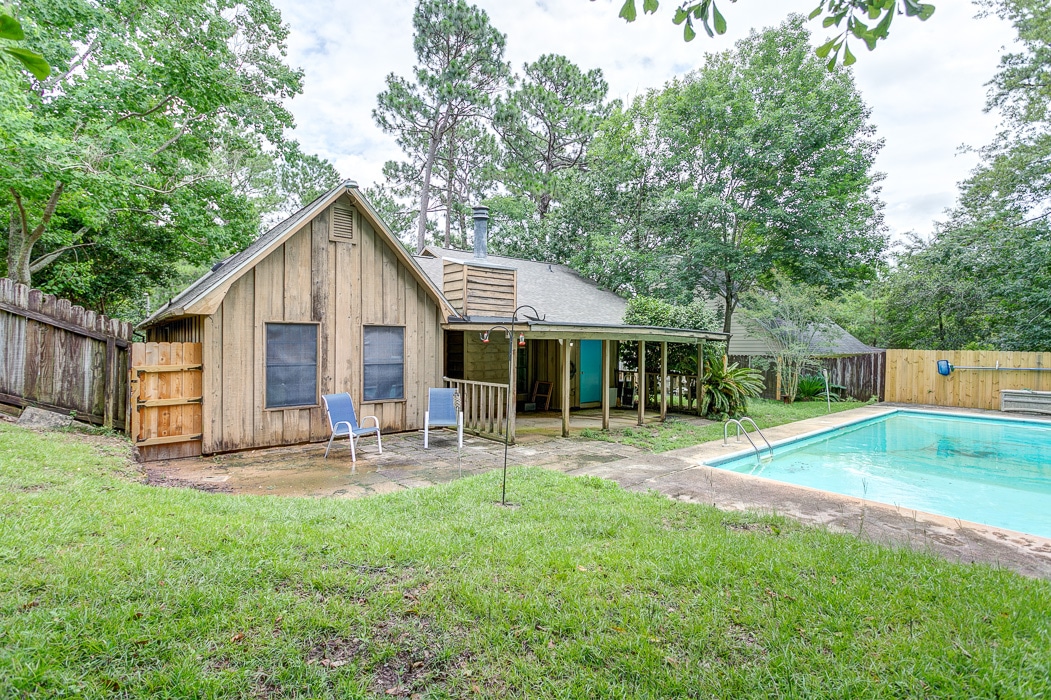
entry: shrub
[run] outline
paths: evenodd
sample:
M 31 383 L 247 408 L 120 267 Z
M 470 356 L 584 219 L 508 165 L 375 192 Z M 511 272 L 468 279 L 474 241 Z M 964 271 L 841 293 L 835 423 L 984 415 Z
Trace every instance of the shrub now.
M 724 367 L 722 360 L 706 364 L 705 376 L 704 413 L 710 417 L 719 418 L 724 416 L 737 417 L 746 411 L 748 398 L 758 397 L 764 388 L 763 377 L 759 371 L 746 367 L 740 367 L 736 362 Z

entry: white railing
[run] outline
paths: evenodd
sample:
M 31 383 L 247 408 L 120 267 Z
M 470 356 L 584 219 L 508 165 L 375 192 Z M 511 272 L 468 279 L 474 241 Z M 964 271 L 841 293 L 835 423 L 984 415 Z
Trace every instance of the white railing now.
M 448 387 L 457 389 L 461 398 L 461 405 L 464 416 L 464 431 L 480 435 L 504 437 L 505 421 L 508 417 L 508 385 L 444 377 L 444 381 Z M 508 425 L 509 441 L 513 441 L 515 433 L 515 418 L 513 410 Z

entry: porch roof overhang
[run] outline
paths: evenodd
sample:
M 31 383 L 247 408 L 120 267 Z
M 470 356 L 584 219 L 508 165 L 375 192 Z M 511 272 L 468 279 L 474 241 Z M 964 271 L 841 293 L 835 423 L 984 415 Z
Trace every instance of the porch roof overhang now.
M 531 319 L 514 321 L 515 332 L 523 332 L 528 339 L 550 339 L 644 341 L 695 344 L 704 341 L 726 342 L 732 337 L 728 333 L 648 326 L 553 323 Z M 447 330 L 484 333 L 496 326 L 511 327 L 511 318 L 475 318 L 467 321 L 452 318 L 442 326 Z

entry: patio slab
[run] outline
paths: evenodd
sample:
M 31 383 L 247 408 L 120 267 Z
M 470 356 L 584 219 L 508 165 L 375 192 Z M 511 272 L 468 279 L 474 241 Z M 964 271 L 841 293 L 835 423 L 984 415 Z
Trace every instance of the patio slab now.
M 491 440 L 465 435 L 463 452 L 458 452 L 454 432 L 432 431 L 429 449 L 424 451 L 422 431 L 383 436 L 383 454 L 378 454 L 375 440 L 364 439 L 359 445 L 357 463 L 353 465 L 346 442 L 334 444 L 328 460 L 324 458 L 325 444 L 320 443 L 255 450 L 205 457 L 154 462 L 145 465 L 149 482 L 156 485 L 181 486 L 228 493 L 353 498 L 445 483 L 461 477 L 485 472 L 503 466 L 504 444 Z M 563 439 L 548 437 L 508 446 L 508 465 L 540 466 L 561 471 L 572 471 L 616 461 L 643 453 L 635 447 L 578 438 Z

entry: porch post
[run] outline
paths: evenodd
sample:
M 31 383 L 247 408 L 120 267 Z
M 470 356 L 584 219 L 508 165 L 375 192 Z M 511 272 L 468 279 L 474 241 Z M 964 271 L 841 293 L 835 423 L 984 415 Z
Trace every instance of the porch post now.
M 561 390 L 562 428 L 562 437 L 569 437 L 570 433 L 570 370 L 571 354 L 570 341 L 568 338 L 560 341 L 562 348 L 562 375 Z
M 660 401 L 660 421 L 665 422 L 667 414 L 667 405 L 669 389 L 668 383 L 669 375 L 667 365 L 668 354 L 667 353 L 667 341 L 661 341 L 661 372 L 659 385 L 661 394 Z
M 702 338 L 697 346 L 697 364 L 696 395 L 697 405 L 696 412 L 699 417 L 703 417 L 704 381 L 704 356 L 705 342 Z
M 638 385 L 639 399 L 637 408 L 638 410 L 638 426 L 644 425 L 646 397 L 646 356 L 645 354 L 646 344 L 644 340 L 638 341 L 638 376 L 639 374 Z
M 611 363 L 610 352 L 612 343 L 607 340 L 602 340 L 602 430 L 609 430 L 610 410 L 609 391 L 611 379 L 610 375 Z

